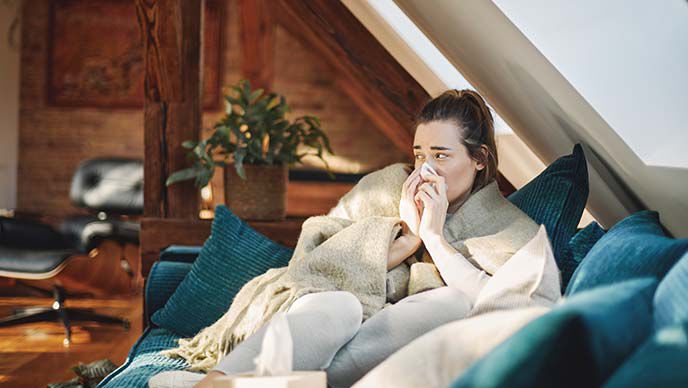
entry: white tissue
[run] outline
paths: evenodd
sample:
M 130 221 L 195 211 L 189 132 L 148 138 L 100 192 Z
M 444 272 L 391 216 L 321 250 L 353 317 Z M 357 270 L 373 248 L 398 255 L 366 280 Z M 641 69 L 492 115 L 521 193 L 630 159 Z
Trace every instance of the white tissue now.
M 436 171 L 426 162 L 424 162 L 421 167 L 421 170 L 425 170 L 423 171 L 429 172 L 435 175 L 438 175 Z
M 285 313 L 279 312 L 274 314 L 267 327 L 263 340 L 260 354 L 253 359 L 256 366 L 255 376 L 274 376 L 287 375 L 291 373 L 293 365 L 293 344 L 288 322 Z

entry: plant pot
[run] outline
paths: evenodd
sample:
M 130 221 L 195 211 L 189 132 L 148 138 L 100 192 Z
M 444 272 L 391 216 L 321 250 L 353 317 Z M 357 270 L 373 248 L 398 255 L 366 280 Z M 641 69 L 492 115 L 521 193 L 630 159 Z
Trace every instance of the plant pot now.
M 224 193 L 226 206 L 236 215 L 243 220 L 252 220 L 269 221 L 284 220 L 286 215 L 286 195 L 288 179 L 288 165 L 257 165 L 243 164 L 247 180 L 239 177 L 233 164 L 224 168 L 225 188 Z

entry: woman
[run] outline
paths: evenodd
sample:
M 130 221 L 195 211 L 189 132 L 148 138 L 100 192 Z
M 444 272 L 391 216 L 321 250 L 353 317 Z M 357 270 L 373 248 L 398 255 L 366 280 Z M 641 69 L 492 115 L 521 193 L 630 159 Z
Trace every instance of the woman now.
M 514 236 L 504 245 L 510 248 L 494 254 L 505 259 L 534 236 L 538 225 L 500 195 L 496 182 L 498 159 L 494 136 L 493 119 L 488 107 L 478 93 L 468 90 L 449 90 L 428 102 L 418 116 L 413 147 L 415 167 L 402 186 L 399 214 L 404 224 L 403 234 L 391 244 L 387 268 L 392 269 L 415 253 L 422 253 L 433 261 L 446 286 L 412 295 L 384 308 L 362 323 L 361 305 L 354 295 L 345 291 L 332 291 L 307 294 L 294 302 L 286 313 L 294 343 L 294 370 L 327 370 L 329 385 L 333 387 L 350 386 L 391 354 L 421 335 L 446 323 L 465 318 L 480 290 L 493 272 L 480 267 L 466 247 L 467 237 Z M 167 372 L 153 377 L 149 383 L 151 387 L 191 386 L 212 388 L 212 381 L 220 376 L 255 370 L 253 360 L 259 353 L 266 327 L 264 326 L 225 356 L 208 375 L 186 372 Z M 515 233 L 504 233 L 516 229 Z

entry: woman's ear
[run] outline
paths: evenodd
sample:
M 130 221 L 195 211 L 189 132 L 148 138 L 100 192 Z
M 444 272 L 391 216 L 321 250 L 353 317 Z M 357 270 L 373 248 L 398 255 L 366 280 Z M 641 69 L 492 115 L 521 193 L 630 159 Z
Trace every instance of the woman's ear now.
M 480 160 L 476 160 L 476 169 L 479 171 L 483 170 L 486 166 L 489 152 L 487 147 L 483 144 L 480 148 L 480 152 L 481 156 Z

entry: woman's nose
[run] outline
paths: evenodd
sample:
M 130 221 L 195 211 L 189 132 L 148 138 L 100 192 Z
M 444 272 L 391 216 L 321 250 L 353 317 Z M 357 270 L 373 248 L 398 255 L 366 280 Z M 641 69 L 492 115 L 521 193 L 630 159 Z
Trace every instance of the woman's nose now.
M 437 172 L 437 167 L 435 163 L 431 161 L 425 161 L 424 164 L 433 172 Z

